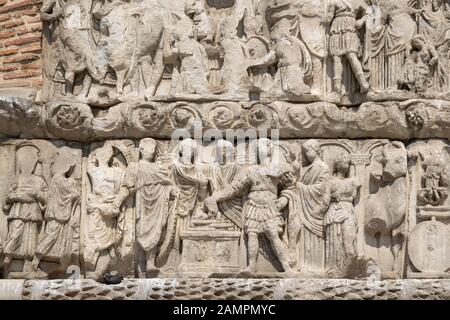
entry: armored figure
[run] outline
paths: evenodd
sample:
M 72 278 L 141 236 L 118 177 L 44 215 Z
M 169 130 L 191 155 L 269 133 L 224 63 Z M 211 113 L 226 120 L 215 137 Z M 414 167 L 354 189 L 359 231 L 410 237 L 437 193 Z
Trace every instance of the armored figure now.
M 259 139 L 253 143 L 252 150 L 259 160 L 258 164 L 254 166 L 241 176 L 236 178 L 233 183 L 221 191 L 214 192 L 213 195 L 206 200 L 206 205 L 211 212 L 218 214 L 219 210 L 217 204 L 233 198 L 238 195 L 248 191 L 247 198 L 244 204 L 243 210 L 244 218 L 244 226 L 248 239 L 247 243 L 248 259 L 248 267 L 244 272 L 250 274 L 256 273 L 256 267 L 259 250 L 259 236 L 264 235 L 269 241 L 273 249 L 285 272 L 290 272 L 292 262 L 289 258 L 287 245 L 280 239 L 284 229 L 284 222 L 281 210 L 285 208 L 288 203 L 288 199 L 284 197 L 278 198 L 279 189 L 283 177 L 290 174 L 289 168 L 284 168 L 272 163 L 273 145 L 269 139 Z
M 361 47 L 361 42 L 356 31 L 362 28 L 365 24 L 367 17 L 365 15 L 357 21 L 357 18 L 361 11 L 365 12 L 366 8 L 359 5 L 354 5 L 352 1 L 348 0 L 333 0 L 329 2 L 328 11 L 328 19 L 331 24 L 330 30 L 329 53 L 333 57 L 334 73 L 334 91 L 339 94 L 342 93 L 342 81 L 343 73 L 342 58 L 346 57 L 350 64 L 360 86 L 361 93 L 365 93 L 370 89 L 370 85 L 366 78 L 362 64 L 358 57 Z

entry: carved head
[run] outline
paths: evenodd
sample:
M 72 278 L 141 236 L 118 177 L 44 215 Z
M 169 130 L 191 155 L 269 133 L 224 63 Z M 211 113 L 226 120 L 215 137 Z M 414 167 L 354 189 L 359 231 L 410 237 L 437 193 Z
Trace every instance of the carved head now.
M 344 177 L 348 176 L 349 171 L 351 162 L 349 156 L 345 154 L 342 154 L 335 160 L 334 165 L 334 173 L 339 174 Z
M 421 130 L 424 126 L 427 120 L 427 114 L 425 109 L 426 109 L 423 104 L 420 103 L 416 106 L 412 107 L 406 111 L 406 119 L 408 126 L 417 131 Z
M 446 166 L 444 158 L 442 153 L 438 150 L 432 150 L 429 154 L 425 154 L 421 152 L 418 154 L 421 156 L 423 169 L 425 170 L 429 167 L 435 167 L 444 169 Z
M 178 125 L 186 125 L 192 117 L 192 113 L 187 109 L 183 108 L 178 108 L 180 109 L 176 109 L 174 113 L 174 119 Z
M 111 161 L 114 155 L 114 151 L 112 146 L 108 145 L 105 145 L 105 146 L 96 150 L 95 151 L 95 157 L 97 161 L 98 166 L 101 167 L 106 167 L 110 166 Z
M 122 155 L 122 152 L 118 150 L 113 148 L 113 156 L 111 160 L 111 167 L 116 168 L 118 168 L 123 170 L 127 168 L 127 162 L 125 157 L 123 153 Z
M 154 139 L 150 138 L 146 138 L 142 140 L 141 141 L 139 145 L 139 149 L 142 159 L 151 162 L 153 162 L 155 158 L 156 152 L 156 142 Z
M 258 163 L 262 163 L 263 162 L 271 159 L 272 158 L 273 150 L 273 144 L 271 140 L 267 138 L 261 138 L 254 142 L 254 147 L 251 149 L 254 149 L 254 153 L 257 158 Z
M 40 158 L 39 149 L 35 146 L 31 144 L 24 144 L 17 147 L 16 158 L 18 170 L 19 174 L 29 175 L 33 174 L 36 168 Z
M 393 142 L 384 146 L 382 154 L 380 161 L 383 167 L 382 180 L 388 182 L 393 181 L 398 178 L 406 175 L 407 171 L 407 154 L 406 150 L 404 146 L 401 142 Z
M 411 46 L 414 50 L 421 51 L 425 46 L 425 40 L 420 36 L 414 36 L 411 40 Z
M 186 0 L 185 3 L 185 14 L 191 18 L 195 23 L 197 18 L 197 17 L 204 12 L 206 11 L 202 2 L 198 0 Z
M 231 142 L 222 139 L 217 142 L 216 149 L 216 162 L 220 164 L 224 164 L 228 163 L 233 162 L 234 156 L 234 146 Z
M 68 105 L 64 105 L 60 107 L 56 114 L 56 120 L 59 125 L 64 129 L 72 129 L 76 128 L 80 126 L 84 120 L 79 109 L 76 108 Z
M 288 35 L 286 34 L 284 29 L 285 29 L 281 24 L 277 24 L 277 25 L 273 27 L 270 34 L 270 38 L 273 44 L 275 44 Z
M 256 35 L 261 34 L 260 26 L 257 19 L 255 17 L 251 16 L 247 9 L 245 9 L 243 20 L 243 22 L 244 32 L 247 37 L 248 38 Z
M 311 164 L 312 163 L 319 157 L 320 157 L 320 145 L 318 141 L 313 139 L 309 140 L 302 144 L 301 151 L 302 149 L 302 158 L 306 160 L 307 160 L 307 162 Z
M 180 159 L 182 163 L 187 164 L 194 164 L 196 159 L 198 149 L 198 145 L 196 141 L 190 138 L 181 141 L 179 148 L 178 154 Z
M 72 175 L 76 167 L 76 163 L 75 162 L 76 156 L 66 149 L 62 148 L 56 152 L 55 158 L 51 165 L 51 170 L 52 176 L 59 175 L 63 175 L 68 178 Z

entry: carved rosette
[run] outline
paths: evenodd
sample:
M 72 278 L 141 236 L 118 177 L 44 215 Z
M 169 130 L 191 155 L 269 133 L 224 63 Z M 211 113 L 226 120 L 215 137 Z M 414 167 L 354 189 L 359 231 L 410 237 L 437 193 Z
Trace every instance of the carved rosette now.
M 128 126 L 138 131 L 143 134 L 158 134 L 158 133 L 164 125 L 166 121 L 166 117 L 160 108 L 157 103 L 138 103 L 128 107 L 127 122 Z
M 241 119 L 241 112 L 239 104 L 231 103 L 227 103 L 216 103 L 211 106 L 208 117 L 208 123 L 211 128 L 222 130 L 230 129 L 234 128 L 238 126 Z
M 267 129 L 276 128 L 279 126 L 278 121 L 278 116 L 277 112 L 273 106 L 271 105 L 259 103 L 253 103 L 245 107 L 247 110 L 247 115 L 246 119 L 247 123 L 250 128 L 261 129 Z
M 177 103 L 171 107 L 170 113 L 169 117 L 171 124 L 174 129 L 185 129 L 189 130 L 193 129 L 196 122 L 202 125 L 202 119 L 201 115 L 200 110 L 196 109 L 195 107 L 185 103 Z
M 74 135 L 78 135 L 81 137 L 86 137 L 91 133 L 93 116 L 89 106 L 84 104 L 60 102 L 55 102 L 46 104 L 47 114 L 47 129 L 49 133 L 58 135 L 58 131 L 61 138 L 69 138 Z

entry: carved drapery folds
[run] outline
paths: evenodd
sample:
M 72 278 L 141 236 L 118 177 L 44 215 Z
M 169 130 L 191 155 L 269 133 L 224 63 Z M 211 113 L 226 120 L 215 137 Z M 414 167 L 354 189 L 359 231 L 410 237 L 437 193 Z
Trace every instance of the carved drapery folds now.
M 147 138 L 140 140 L 109 140 L 103 143 L 81 144 L 39 140 L 3 140 L 0 150 L 3 160 L 0 175 L 10 183 L 0 190 L 3 208 L 1 224 L 3 267 L 3 278 L 65 278 L 68 267 L 78 266 L 84 276 L 102 281 L 116 277 L 158 277 L 171 275 L 200 276 L 224 276 L 365 277 L 376 271 L 386 278 L 446 276 L 448 268 L 448 173 L 448 144 L 441 140 L 419 141 L 406 146 L 402 142 L 383 140 L 283 140 L 277 144 L 265 139 L 256 140 L 245 146 L 249 156 L 236 158 L 236 152 L 240 147 L 224 140 L 208 143 L 189 139 L 178 142 L 160 141 Z
M 449 195 L 450 83 L 450 6 L 448 1 L 278 0 L 187 0 L 175 7 L 157 0 L 67 1 L 46 0 L 41 9 L 43 32 L 43 86 L 34 102 L 16 97 L 0 97 L 0 179 L 6 183 L 0 187 L 0 240 L 3 278 L 65 278 L 74 267 L 84 277 L 111 283 L 126 277 L 272 277 L 365 278 L 375 275 L 384 278 L 441 278 L 450 276 L 450 199 Z M 237 130 L 256 133 L 247 140 L 237 139 Z M 207 131 L 214 139 L 200 139 Z M 271 140 L 263 137 L 272 129 Z
M 45 25 L 44 36 L 44 77 L 43 100 L 68 99 L 100 107 L 115 104 L 120 101 L 172 98 L 239 100 L 269 99 L 311 101 L 319 99 L 341 104 L 356 104 L 386 96 L 403 100 L 405 96 L 438 98 L 450 93 L 448 46 L 450 25 L 448 1 L 404 1 L 320 0 L 316 1 L 294 0 L 287 1 L 263 0 L 217 1 L 187 0 L 180 6 L 163 5 L 156 1 L 134 1 L 118 0 L 111 2 L 95 1 L 87 3 L 77 0 L 62 2 L 47 0 L 41 9 L 41 15 Z

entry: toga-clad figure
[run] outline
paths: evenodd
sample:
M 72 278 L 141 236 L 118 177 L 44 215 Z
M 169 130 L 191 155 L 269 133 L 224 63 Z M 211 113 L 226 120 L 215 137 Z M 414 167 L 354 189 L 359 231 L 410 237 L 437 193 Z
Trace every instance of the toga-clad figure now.
M 156 140 L 149 138 L 141 140 L 139 148 L 141 156 L 137 171 L 136 194 L 136 232 L 137 242 L 140 248 L 144 251 L 146 258 L 146 262 L 138 264 L 140 277 L 146 273 L 152 273 L 160 271 L 155 265 L 156 261 L 166 256 L 171 247 L 173 240 L 172 233 L 166 231 L 168 224 L 174 226 L 176 222 L 176 199 L 178 196 L 178 192 L 169 177 L 169 169 L 155 160 L 156 148 Z
M 295 198 L 289 210 L 290 214 L 288 223 L 290 248 L 299 249 L 295 254 L 299 255 L 299 266 L 302 271 L 321 271 L 324 269 L 325 249 L 324 216 L 330 204 L 331 196 L 329 182 L 331 179 L 331 173 L 329 167 L 320 157 L 320 145 L 318 141 L 314 140 L 308 140 L 302 146 L 302 160 L 303 168 L 301 169 L 300 178 L 296 184 L 295 191 Z M 295 253 L 291 250 L 291 254 Z

